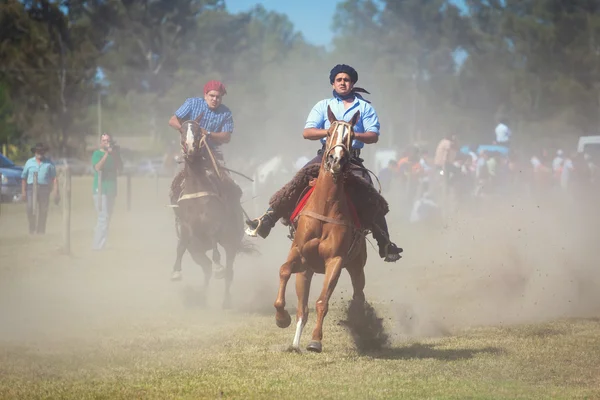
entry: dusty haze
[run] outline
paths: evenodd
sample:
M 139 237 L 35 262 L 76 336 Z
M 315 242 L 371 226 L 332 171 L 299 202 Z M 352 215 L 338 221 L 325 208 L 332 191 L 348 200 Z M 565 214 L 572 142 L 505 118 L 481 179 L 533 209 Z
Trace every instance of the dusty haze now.
M 110 231 L 108 250 L 97 253 L 90 251 L 92 230 L 95 223 L 89 180 L 73 179 L 79 191 L 74 193 L 72 258 L 56 252 L 61 240 L 60 209 L 53 205 L 46 237 L 27 237 L 24 212 L 6 206 L 0 218 L 0 342 L 46 344 L 58 340 L 82 340 L 132 334 L 138 326 L 158 327 L 164 325 L 182 326 L 198 324 L 243 324 L 246 317 L 255 313 L 274 315 L 273 303 L 278 282 L 278 271 L 290 246 L 285 227 L 278 226 L 267 240 L 253 239 L 262 255 L 237 258 L 233 288 L 234 312 L 221 312 L 223 281 L 214 280 L 204 303 L 202 289 L 203 274 L 187 254 L 184 258 L 182 283 L 169 282 L 176 241 L 172 211 L 165 207 L 168 197 L 168 181 L 161 182 L 159 199 L 154 192 L 153 181 L 136 182 L 133 212 L 125 212 L 124 179 L 120 180 L 120 192 Z M 401 220 L 393 197 L 388 222 L 394 240 L 405 249 L 405 257 L 396 264 L 384 264 L 369 245 L 366 295 L 398 338 L 447 335 L 471 326 L 535 322 L 562 317 L 598 316 L 600 309 L 600 274 L 596 261 L 597 244 L 590 239 L 599 231 L 593 217 L 597 210 L 553 200 L 538 205 L 526 196 L 502 198 L 483 204 L 480 210 L 462 209 L 442 227 L 424 231 Z M 264 104 L 278 108 L 263 115 L 244 115 L 237 119 L 233 141 L 224 149 L 228 166 L 251 174 L 251 165 L 281 153 L 288 167 L 301 155 L 312 157 L 320 144 L 303 140 L 300 133 L 311 105 L 330 94 L 328 75 L 330 64 L 319 66 L 310 65 L 303 73 L 302 90 L 295 87 L 271 92 Z M 395 149 L 408 142 L 400 126 L 393 131 L 384 123 L 392 118 L 389 110 L 382 113 L 382 141 L 365 151 L 366 167 L 373 168 L 372 151 L 388 146 L 392 136 Z M 253 217 L 266 208 L 268 199 L 279 185 L 262 186 L 254 200 L 246 182 L 236 177 L 245 190 L 244 206 Z M 361 71 L 361 83 L 373 93 L 374 106 L 393 103 L 394 99 L 379 98 L 367 71 Z M 339 305 L 351 296 L 349 277 L 344 273 L 333 299 Z M 243 104 L 237 103 L 234 83 L 223 100 L 235 113 L 243 114 Z M 322 276 L 313 280 L 311 308 L 321 288 Z M 288 286 L 288 309 L 296 307 L 294 284 Z M 262 140 L 264 132 L 277 132 L 279 140 Z M 164 130 L 176 136 L 168 127 L 164 119 Z M 314 312 L 309 323 L 314 324 Z

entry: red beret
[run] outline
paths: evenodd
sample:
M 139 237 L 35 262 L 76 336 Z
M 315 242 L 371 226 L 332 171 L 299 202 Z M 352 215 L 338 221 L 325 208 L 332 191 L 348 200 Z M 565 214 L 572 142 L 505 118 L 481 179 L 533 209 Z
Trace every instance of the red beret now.
M 223 96 L 227 93 L 224 85 L 219 81 L 215 80 L 210 80 L 212 81 L 207 82 L 204 87 L 204 94 L 206 94 L 209 92 L 214 90 L 220 92 Z

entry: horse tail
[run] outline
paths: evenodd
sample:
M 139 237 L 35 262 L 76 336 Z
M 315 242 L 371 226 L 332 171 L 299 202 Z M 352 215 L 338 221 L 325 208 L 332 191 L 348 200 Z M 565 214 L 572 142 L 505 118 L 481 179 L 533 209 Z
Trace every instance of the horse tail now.
M 249 240 L 243 239 L 240 244 L 237 250 L 237 254 L 256 255 L 260 255 L 260 252 L 255 244 Z

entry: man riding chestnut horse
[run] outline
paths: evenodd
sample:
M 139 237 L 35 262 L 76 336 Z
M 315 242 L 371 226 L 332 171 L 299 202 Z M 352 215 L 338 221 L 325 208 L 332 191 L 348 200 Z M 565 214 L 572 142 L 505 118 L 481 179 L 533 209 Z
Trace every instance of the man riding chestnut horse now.
M 246 233 L 251 236 L 259 236 L 266 238 L 277 221 L 281 218 L 288 219 L 309 184 L 309 180 L 303 178 L 309 166 L 321 165 L 328 130 L 331 124 L 328 115 L 328 107 L 337 120 L 349 122 L 354 115 L 359 111 L 359 117 L 354 126 L 354 138 L 351 151 L 352 174 L 361 176 L 373 185 L 360 156 L 360 152 L 364 145 L 378 142 L 380 133 L 379 129 L 380 125 L 377 114 L 369 101 L 365 100 L 359 93 L 369 93 L 365 90 L 355 86 L 358 79 L 358 72 L 350 66 L 343 64 L 334 66 L 330 73 L 330 80 L 333 90 L 333 97 L 319 102 L 312 109 L 307 119 L 303 134 L 304 138 L 310 140 L 320 140 L 323 146 L 312 160 L 307 163 L 293 179 L 271 198 L 269 208 L 260 218 L 246 221 L 248 226 Z M 387 262 L 395 262 L 401 258 L 402 249 L 390 241 L 388 228 L 385 218 L 385 212 L 374 213 L 370 221 L 364 221 L 378 243 L 380 257 Z M 362 199 L 354 198 L 352 200 L 360 205 Z M 318 173 L 318 168 L 311 168 L 314 172 Z M 360 206 L 357 213 L 361 213 Z

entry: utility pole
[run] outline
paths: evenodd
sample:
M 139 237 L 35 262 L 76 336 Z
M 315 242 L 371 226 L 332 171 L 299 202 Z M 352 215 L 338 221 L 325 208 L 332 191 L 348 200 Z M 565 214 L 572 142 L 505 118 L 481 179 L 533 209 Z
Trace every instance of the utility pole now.
M 416 71 L 412 77 L 412 97 L 411 95 L 412 101 L 410 135 L 410 145 L 414 144 L 416 139 L 417 117 L 418 88 L 417 87 L 417 78 L 418 76 Z
M 101 97 L 101 93 L 102 92 L 98 91 L 97 108 L 97 120 L 98 138 L 100 138 L 102 134 L 102 108 Z

